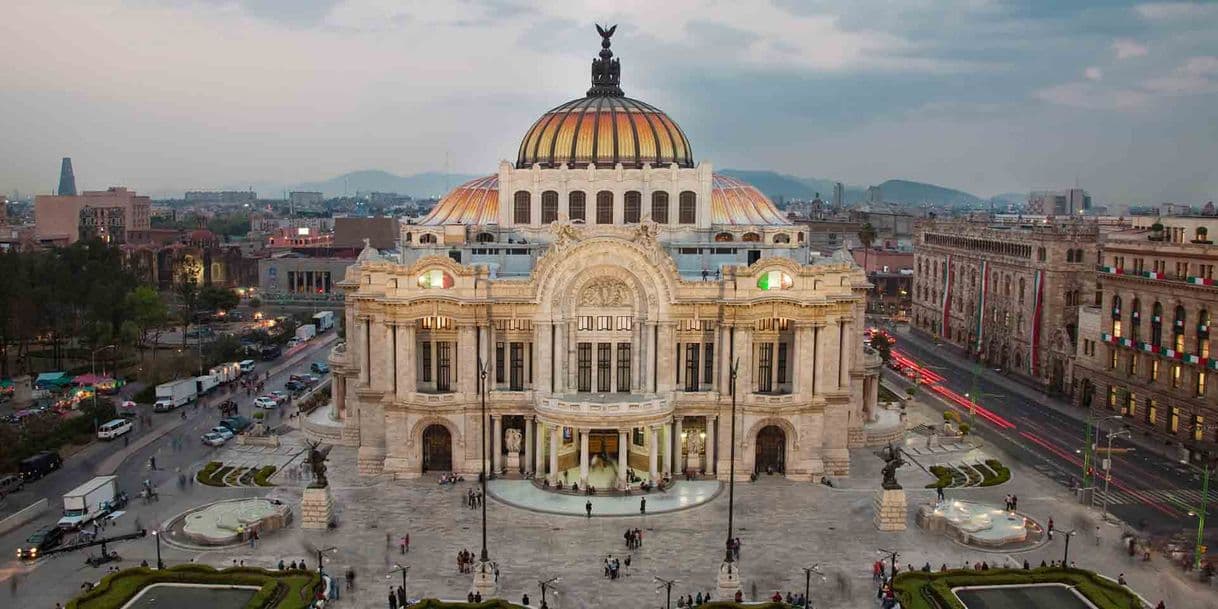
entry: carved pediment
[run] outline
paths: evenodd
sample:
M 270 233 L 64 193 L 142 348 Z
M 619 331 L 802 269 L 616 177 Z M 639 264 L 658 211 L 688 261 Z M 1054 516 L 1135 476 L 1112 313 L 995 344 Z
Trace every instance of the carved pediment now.
M 602 277 L 594 280 L 584 287 L 580 294 L 578 302 L 580 306 L 597 307 L 619 307 L 631 305 L 631 291 L 627 284 L 619 279 L 611 277 Z

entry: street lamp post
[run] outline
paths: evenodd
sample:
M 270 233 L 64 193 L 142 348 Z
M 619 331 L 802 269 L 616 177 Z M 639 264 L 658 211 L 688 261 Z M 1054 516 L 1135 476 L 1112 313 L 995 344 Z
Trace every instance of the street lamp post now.
M 1127 437 L 1131 434 L 1127 429 L 1113 433 L 1109 433 L 1107 439 L 1107 449 L 1105 463 L 1105 478 L 1104 495 L 1102 505 L 1102 519 L 1107 520 L 1108 493 L 1112 475 L 1112 442 L 1115 437 Z
M 1068 555 L 1069 551 L 1070 539 L 1078 532 L 1073 529 L 1071 530 L 1061 532 L 1064 536 L 1065 545 L 1062 565 L 1064 567 L 1068 566 Z
M 92 349 L 91 356 L 91 374 L 95 376 L 96 374 L 96 355 L 100 352 L 108 349 L 112 349 L 117 348 L 115 344 L 109 344 L 111 345 L 106 345 L 93 350 Z
M 547 589 L 562 578 L 556 576 L 546 580 L 538 580 L 538 584 L 541 592 L 541 602 L 540 609 L 548 609 L 546 598 Z
M 488 596 L 495 588 L 497 583 L 494 574 L 495 566 L 490 562 L 487 540 L 487 515 L 486 508 L 487 486 L 489 477 L 488 466 L 487 435 L 487 381 L 489 374 L 489 365 L 482 361 L 480 354 L 477 360 L 481 408 L 480 451 L 481 470 L 480 477 L 482 494 L 481 509 L 481 538 L 482 544 L 479 563 L 474 577 L 473 590 L 480 596 Z
M 400 572 L 402 579 L 402 588 L 404 592 L 406 585 L 406 581 L 407 573 L 410 567 L 395 563 L 393 569 L 389 572 L 390 574 Z
M 1093 438 L 1092 429 L 1097 430 L 1096 439 L 1098 439 L 1098 431 L 1102 429 L 1104 422 L 1111 420 L 1119 420 L 1123 419 L 1123 415 L 1112 415 L 1107 417 L 1097 418 L 1088 417 L 1083 454 L 1083 460 L 1082 485 L 1083 489 L 1092 488 L 1093 482 L 1092 471 L 1094 468 L 1095 448 Z
M 656 581 L 666 588 L 666 596 L 665 609 L 671 609 L 671 591 L 672 587 L 676 582 L 676 580 L 668 580 L 654 575 L 655 582 Z
M 155 540 L 156 550 L 156 564 L 158 570 L 164 570 L 164 564 L 161 555 L 160 532 L 159 530 L 152 530 L 152 534 Z
M 324 575 L 323 566 L 323 553 L 330 552 L 338 549 L 335 547 L 328 547 L 326 548 L 317 550 L 318 558 L 318 570 L 319 576 Z
M 879 551 L 884 554 L 887 555 L 890 560 L 891 569 L 890 570 L 890 577 L 895 576 L 896 570 L 896 563 L 899 556 L 899 552 L 893 550 L 889 550 L 881 548 Z
M 977 399 L 982 397 L 995 398 L 1006 398 L 1007 396 L 1000 394 L 973 391 L 965 393 L 965 397 L 969 400 L 970 420 L 970 426 L 975 429 L 975 419 L 977 403 Z
M 804 609 L 811 609 L 810 590 L 810 582 L 811 574 L 815 573 L 823 577 L 823 575 L 819 569 L 819 562 L 809 567 L 804 567 L 803 570 L 805 573 L 805 584 Z
M 729 378 L 729 386 L 731 398 L 731 405 L 729 483 L 729 504 L 727 534 L 725 542 L 725 558 L 720 567 L 718 579 L 718 593 L 721 600 L 732 601 L 741 590 L 739 571 L 735 562 L 732 548 L 733 542 L 734 508 L 734 490 L 736 462 L 736 421 L 737 385 L 739 358 L 736 358 L 731 367 Z

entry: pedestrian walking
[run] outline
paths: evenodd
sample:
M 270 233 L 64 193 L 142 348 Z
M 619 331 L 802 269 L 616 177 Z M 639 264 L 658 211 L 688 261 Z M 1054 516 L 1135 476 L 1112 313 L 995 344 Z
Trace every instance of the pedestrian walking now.
M 398 609 L 398 600 L 395 594 L 392 585 L 389 589 L 388 599 L 389 609 Z
M 592 505 L 589 499 L 586 503 L 585 507 L 587 518 L 591 519 L 590 518 L 592 513 Z
M 407 602 L 406 593 L 403 586 L 397 586 L 397 596 L 399 603 L 400 607 L 407 607 Z
M 646 511 L 646 499 L 647 498 L 643 497 L 640 500 L 640 513 L 645 515 Z
M 936 487 L 937 501 L 941 502 L 945 501 L 945 494 L 942 486 Z

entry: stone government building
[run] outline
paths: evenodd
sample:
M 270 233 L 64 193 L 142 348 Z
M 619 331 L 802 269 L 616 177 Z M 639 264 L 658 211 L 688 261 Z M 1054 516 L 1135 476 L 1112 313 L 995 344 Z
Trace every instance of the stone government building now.
M 592 87 L 585 96 L 546 111 L 524 135 L 515 162 L 501 162 L 497 173 L 456 187 L 417 225 L 402 225 L 401 254 L 389 257 L 368 246 L 336 285 L 346 294 L 346 343 L 333 349 L 334 407 L 348 442 L 357 444 L 360 473 L 415 477 L 431 471 L 477 472 L 480 468 L 480 362 L 484 362 L 494 471 L 533 474 L 555 481 L 574 472 L 585 487 L 591 470 L 606 469 L 619 489 L 628 482 L 626 462 L 636 481 L 689 470 L 726 479 L 729 465 L 732 365 L 737 362 L 737 476 L 768 470 L 801 480 L 849 473 L 848 448 L 861 446 L 877 400 L 880 358 L 862 342 L 866 277 L 845 251 L 822 257 L 809 251 L 800 228 L 791 224 L 761 192 L 744 182 L 715 174 L 709 162 L 695 162 L 691 144 L 675 121 L 657 108 L 622 94 L 619 67 L 606 36 L 592 67 Z

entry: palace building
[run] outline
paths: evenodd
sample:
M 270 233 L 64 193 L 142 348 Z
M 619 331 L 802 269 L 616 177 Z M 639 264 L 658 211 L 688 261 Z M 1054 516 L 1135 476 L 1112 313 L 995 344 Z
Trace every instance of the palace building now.
M 680 472 L 727 478 L 733 441 L 738 477 L 766 471 L 801 480 L 849 473 L 848 449 L 866 443 L 865 427 L 877 402 L 880 357 L 862 344 L 866 276 L 845 251 L 823 256 L 809 251 L 801 227 L 791 224 L 760 191 L 744 182 L 714 173 L 711 163 L 695 161 L 692 144 L 675 120 L 655 107 L 622 94 L 619 63 L 610 49 L 609 31 L 592 66 L 592 86 L 585 96 L 550 109 L 525 131 L 514 162 L 501 162 L 496 173 L 456 187 L 418 224 L 402 225 L 398 252 L 388 254 L 367 246 L 336 286 L 346 295 L 345 341 L 329 355 L 334 377 L 333 415 L 343 427 L 340 441 L 358 445 L 359 472 L 411 477 L 442 470 L 474 475 L 481 469 L 482 432 L 489 432 L 490 467 L 497 472 L 614 489 Z

